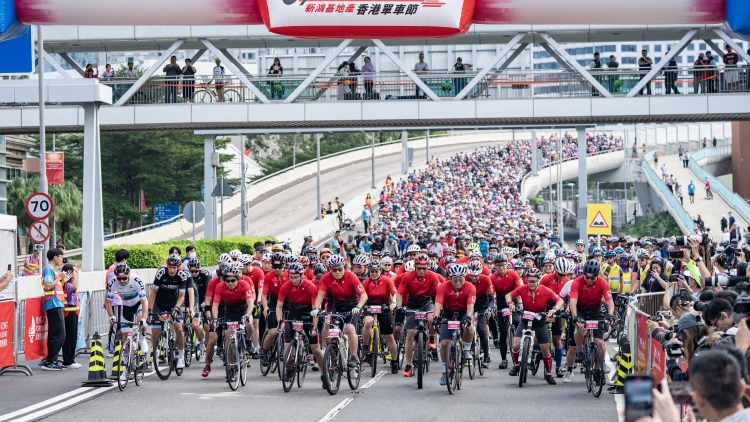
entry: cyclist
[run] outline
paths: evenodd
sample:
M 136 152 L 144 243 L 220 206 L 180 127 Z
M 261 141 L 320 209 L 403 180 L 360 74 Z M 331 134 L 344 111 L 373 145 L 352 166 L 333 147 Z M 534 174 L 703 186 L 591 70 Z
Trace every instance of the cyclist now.
M 378 319 L 380 333 L 385 337 L 388 348 L 391 362 L 391 372 L 395 375 L 398 371 L 398 362 L 394 359 L 397 355 L 396 345 L 393 333 L 393 325 L 391 313 L 395 307 L 395 296 L 397 291 L 393 283 L 388 277 L 383 274 L 381 262 L 375 261 L 369 262 L 369 276 L 362 284 L 367 296 L 367 306 L 380 306 L 381 310 Z M 370 344 L 371 330 L 374 323 L 374 318 L 367 308 L 365 312 L 364 325 L 362 331 L 362 338 L 364 347 L 368 349 Z M 377 356 L 367 356 L 372 359 L 377 359 Z
M 616 300 L 618 294 L 622 293 L 624 285 L 623 272 L 616 260 L 616 253 L 614 250 L 610 250 L 605 253 L 606 262 L 601 267 L 601 272 L 605 279 L 609 283 L 613 299 Z
M 527 285 L 516 288 L 505 296 L 506 303 L 512 312 L 516 309 L 512 298 L 520 297 L 524 311 L 539 313 L 545 312 L 549 300 L 556 302 L 554 308 L 547 311 L 547 319 L 554 318 L 556 312 L 563 309 L 564 302 L 555 292 L 548 288 L 540 285 L 541 272 L 536 268 L 527 270 Z M 545 371 L 545 380 L 551 385 L 557 385 L 552 373 L 552 356 L 550 352 L 550 338 L 546 320 L 540 321 L 536 320 L 531 323 L 536 336 L 536 340 L 542 352 Z M 524 324 L 519 324 L 514 337 L 511 355 L 515 366 L 509 371 L 509 376 L 517 376 L 520 371 L 519 356 L 522 336 L 525 328 Z
M 217 265 L 220 265 L 222 263 L 228 263 L 232 260 L 231 259 L 230 255 L 227 253 L 223 253 L 219 255 L 219 256 Z M 211 275 L 211 279 L 217 278 L 220 275 L 217 267 L 217 270 L 214 270 Z
M 589 260 L 584 267 L 584 275 L 576 278 L 571 286 L 570 295 L 570 313 L 577 326 L 575 340 L 577 347 L 576 362 L 580 363 L 584 361 L 584 352 L 583 348 L 585 331 L 584 324 L 586 320 L 594 320 L 598 321 L 604 319 L 601 307 L 602 300 L 606 301 L 607 311 L 606 319 L 610 321 L 614 320 L 614 305 L 609 285 L 606 280 L 599 275 L 601 267 L 597 260 Z M 602 358 L 606 353 L 603 337 L 603 327 L 599 326 L 593 333 L 595 342 L 600 346 Z M 567 370 L 572 371 L 571 366 Z
M 396 274 L 393 270 L 393 259 L 389 256 L 384 256 L 380 262 L 382 266 L 382 275 L 389 278 L 389 279 L 393 280 Z
M 261 269 L 264 273 L 264 277 L 272 271 L 271 260 L 271 253 L 265 253 L 262 258 L 261 261 Z M 261 292 L 258 292 L 259 297 Z
M 206 289 L 206 294 L 202 305 L 204 312 L 207 321 L 213 319 L 222 319 L 224 315 L 224 304 L 220 302 L 217 314 L 212 312 L 213 297 L 216 289 L 223 279 L 223 274 L 231 272 L 231 264 L 224 262 L 220 262 L 217 268 L 216 273 L 220 275 L 210 280 Z M 210 373 L 212 360 L 216 344 L 219 342 L 219 334 L 222 334 L 222 340 L 224 334 L 217 332 L 215 324 L 208 324 L 208 339 L 206 343 L 205 366 L 202 372 L 202 377 L 207 377 Z
M 556 258 L 554 254 L 549 254 L 544 257 L 543 263 L 542 274 L 543 272 L 543 277 L 546 277 L 546 275 L 553 274 L 555 271 L 555 260 Z M 564 249 L 563 252 L 564 254 Z
M 636 251 L 637 263 L 633 268 L 631 272 L 631 285 L 640 286 L 646 279 L 649 275 L 650 271 L 650 262 L 651 256 L 649 252 L 645 248 L 641 248 Z
M 465 359 L 471 359 L 471 342 L 474 336 L 474 328 L 472 322 L 477 295 L 477 290 L 471 282 L 467 283 L 466 280 L 468 271 L 466 265 L 458 264 L 452 266 L 449 271 L 450 283 L 444 283 L 439 286 L 436 294 L 434 311 L 436 315 L 444 314 L 443 319 L 439 316 L 434 318 L 434 324 L 440 326 L 440 354 L 443 365 L 443 374 L 440 381 L 440 385 L 446 385 L 445 371 L 447 350 L 452 340 L 452 335 L 448 327 L 448 322 L 453 319 L 453 314 L 458 314 L 463 327 L 461 334 L 462 346 Z
M 352 262 L 353 269 L 353 273 L 356 275 L 360 282 L 362 282 L 367 279 L 368 273 L 368 265 L 371 259 L 365 254 L 360 254 L 355 256 L 354 260 Z
M 223 283 L 219 283 L 214 292 L 212 308 L 212 315 L 218 315 L 220 302 L 224 304 L 224 320 L 228 322 L 243 321 L 248 336 L 252 335 L 253 330 L 252 319 L 252 314 L 254 306 L 255 291 L 253 285 L 241 279 L 242 271 L 242 266 L 240 262 L 234 262 L 228 271 L 223 272 L 222 279 Z M 223 338 L 227 338 L 229 333 L 225 329 Z M 207 365 L 209 373 L 211 366 Z
M 286 306 L 288 310 L 287 321 L 284 329 L 285 355 L 293 336 L 292 321 L 304 321 L 303 327 L 310 343 L 310 349 L 316 360 L 319 367 L 323 367 L 323 355 L 319 343 L 317 327 L 317 318 L 313 318 L 311 322 L 308 322 L 318 290 L 313 282 L 303 279 L 304 267 L 298 263 L 287 265 L 287 272 L 290 282 L 283 285 L 279 291 L 275 314 L 282 315 L 283 307 Z
M 188 272 L 180 269 L 182 262 L 178 255 L 170 255 L 166 261 L 166 268 L 162 267 L 156 272 L 154 280 L 149 296 L 148 305 L 149 313 L 158 314 L 164 311 L 171 311 L 171 317 L 173 321 L 176 338 L 178 353 L 176 368 L 180 369 L 185 367 L 184 358 L 184 351 L 185 341 L 184 334 L 182 330 L 182 316 L 179 309 L 183 304 L 185 300 L 186 285 L 190 276 Z M 155 340 L 160 332 L 161 325 L 153 324 L 151 338 Z M 189 312 L 192 318 L 192 309 Z
M 489 354 L 489 343 L 487 331 L 487 316 L 485 312 L 488 308 L 495 309 L 495 300 L 493 284 L 490 277 L 482 274 L 483 266 L 480 260 L 472 260 L 467 267 L 467 274 L 466 279 L 475 287 L 476 295 L 474 310 L 478 315 L 476 327 L 481 347 L 484 354 L 484 362 L 478 362 L 487 368 L 491 362 Z
M 508 257 L 502 253 L 495 258 L 494 263 L 496 272 L 490 277 L 495 291 L 497 302 L 497 309 L 499 311 L 508 307 L 504 299 L 507 294 L 522 285 L 521 279 L 516 272 L 508 268 Z M 507 343 L 509 325 L 502 316 L 496 318 L 498 324 L 499 330 L 498 336 L 496 337 L 495 344 L 500 349 L 502 360 L 499 365 L 499 369 L 507 369 L 508 364 L 507 359 L 507 353 L 509 345 Z
M 199 259 L 194 257 L 188 259 L 187 266 L 190 271 L 196 289 L 195 293 L 198 296 L 195 303 L 200 304 L 204 303 L 206 295 L 206 290 L 211 278 L 210 273 L 206 270 L 201 268 L 201 263 Z M 204 333 L 204 329 L 201 325 L 199 315 L 195 315 L 192 319 L 191 326 L 194 331 L 199 342 L 198 346 L 201 352 L 205 352 Z
M 252 255 L 241 255 L 239 261 L 242 266 L 242 279 L 252 286 L 253 286 L 255 294 L 255 302 L 253 310 L 253 318 L 252 322 L 253 328 L 247 335 L 248 345 L 247 349 L 252 354 L 255 359 L 258 355 L 257 350 L 259 347 L 259 311 L 257 308 L 260 303 L 258 300 L 259 292 L 263 292 L 263 286 L 265 275 L 261 269 L 253 265 L 253 259 Z
M 111 323 L 120 322 L 135 322 L 135 317 L 140 315 L 140 319 L 139 323 L 143 326 L 147 325 L 147 315 L 143 314 L 142 309 L 148 309 L 148 302 L 146 295 L 143 281 L 136 275 L 131 273 L 130 267 L 124 262 L 116 264 L 113 273 L 114 277 L 109 280 L 107 284 L 107 298 L 105 302 L 105 308 Z M 112 305 L 115 295 L 119 295 L 123 307 L 120 316 L 120 320 L 116 321 Z M 145 336 L 141 336 L 140 341 L 141 350 L 145 353 L 149 351 Z
M 275 313 L 278 295 L 278 293 L 283 284 L 289 282 L 288 273 L 284 270 L 286 263 L 286 256 L 280 252 L 275 252 L 271 255 L 270 260 L 272 271 L 266 274 L 263 283 L 263 292 L 261 296 L 261 301 L 263 309 L 263 313 L 266 322 L 267 334 L 262 343 L 261 356 L 261 365 L 266 366 L 270 364 L 270 356 L 268 356 L 268 352 L 272 345 L 276 335 L 279 315 Z
M 330 271 L 321 277 L 318 293 L 311 316 L 316 317 L 327 293 L 329 312 L 352 312 L 344 320 L 345 327 L 341 327 L 345 333 L 348 339 L 350 356 L 348 360 L 348 368 L 355 368 L 359 365 L 358 354 L 358 339 L 354 325 L 362 307 L 367 301 L 368 297 L 361 283 L 356 276 L 345 268 L 346 259 L 339 255 L 333 255 L 327 260 Z M 324 324 L 322 335 L 327 339 L 328 324 Z
M 559 257 L 554 264 L 554 273 L 543 276 L 540 281 L 540 285 L 548 288 L 559 295 L 561 290 L 565 284 L 569 281 L 568 274 L 571 274 L 574 270 L 575 265 L 565 257 Z M 563 352 L 562 345 L 562 339 L 563 319 L 556 319 L 552 324 L 552 340 L 555 351 L 554 356 L 556 367 L 556 376 L 559 378 L 564 377 L 561 369 L 562 363 L 562 356 Z M 554 304 L 550 303 L 548 306 Z
M 397 309 L 396 308 L 394 318 L 394 338 L 400 338 L 401 330 L 404 324 L 405 320 L 405 314 Z M 393 280 L 395 289 L 398 291 L 401 282 L 406 274 L 414 271 L 414 261 L 409 261 L 401 267 L 404 268 L 404 272 L 400 274 L 397 274 Z
M 421 312 L 428 312 L 427 318 L 428 324 L 432 325 L 434 305 L 432 299 L 435 294 L 440 283 L 437 275 L 429 270 L 429 258 L 424 254 L 415 255 L 413 262 L 415 270 L 404 275 L 399 284 L 396 299 L 396 306 L 401 307 L 404 303 L 404 296 L 407 295 L 406 307 Z M 412 369 L 411 362 L 414 343 L 414 334 L 419 322 L 411 315 L 406 318 L 404 327 L 407 331 L 405 346 L 405 364 L 402 375 L 406 377 L 412 377 Z M 434 333 L 431 329 L 428 348 L 434 348 Z

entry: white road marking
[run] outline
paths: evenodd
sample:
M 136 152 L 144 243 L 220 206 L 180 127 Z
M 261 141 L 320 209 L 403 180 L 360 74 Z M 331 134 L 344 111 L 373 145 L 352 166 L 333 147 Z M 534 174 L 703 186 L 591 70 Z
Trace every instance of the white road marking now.
M 57 411 L 67 408 L 101 394 L 115 387 L 114 385 L 109 387 L 100 387 L 71 399 L 55 405 L 14 420 L 16 422 L 24 422 L 38 419 Z
M 363 175 L 359 177 L 353 180 L 358 180 L 366 176 Z
M 353 398 L 346 398 L 330 411 L 321 419 L 317 422 L 327 422 L 334 418 L 342 409 L 352 401 L 353 401 Z
M 366 389 L 371 386 L 386 374 L 386 371 L 380 371 L 376 376 L 361 387 L 360 386 L 360 390 L 365 389 Z
M 10 419 L 16 416 L 19 416 L 30 412 L 50 405 L 57 402 L 65 399 L 69 397 L 77 395 L 89 391 L 94 387 L 83 387 L 77 389 L 52 398 L 16 411 L 0 416 L 0 421 L 5 421 Z

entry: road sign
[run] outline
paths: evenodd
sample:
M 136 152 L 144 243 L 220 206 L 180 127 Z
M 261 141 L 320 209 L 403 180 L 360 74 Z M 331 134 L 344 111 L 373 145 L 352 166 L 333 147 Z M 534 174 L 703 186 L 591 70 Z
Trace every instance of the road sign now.
M 36 221 L 29 227 L 29 237 L 32 242 L 37 243 L 42 243 L 46 242 L 49 238 L 50 234 L 50 230 L 49 226 L 45 223 L 41 221 Z
M 41 192 L 36 192 L 29 196 L 26 202 L 26 212 L 33 220 L 43 220 L 49 217 L 53 210 L 53 202 L 49 195 Z
M 183 209 L 184 217 L 188 222 L 193 223 L 197 223 L 203 220 L 205 214 L 205 210 L 204 206 L 202 202 L 192 201 L 187 203 Z
M 612 235 L 612 208 L 611 204 L 588 204 L 587 209 L 587 233 L 591 235 Z
M 178 203 L 170 203 L 166 204 L 154 204 L 154 223 L 157 223 L 165 221 L 175 217 L 180 214 L 180 207 Z
M 34 61 L 35 57 L 34 50 L 31 27 L 27 25 L 19 26 L 19 36 L 0 42 L 0 56 L 5 58 L 12 57 L 12 60 L 4 60 L 0 61 L 0 74 L 28 74 L 33 72 L 35 67 Z M 11 2 L 11 8 L 13 7 Z
M 222 177 L 213 190 L 211 196 L 214 197 L 219 197 L 223 195 L 225 197 L 229 197 L 233 196 L 233 191 L 231 187 L 227 182 L 225 178 Z M 223 186 L 223 193 L 222 190 L 222 184 Z

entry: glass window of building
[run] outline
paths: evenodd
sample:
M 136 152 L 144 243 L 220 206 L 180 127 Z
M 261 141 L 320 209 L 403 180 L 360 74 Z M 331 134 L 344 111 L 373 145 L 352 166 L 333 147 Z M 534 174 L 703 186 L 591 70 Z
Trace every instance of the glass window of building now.
M 636 45 L 624 44 L 621 47 L 621 51 L 624 52 L 635 52 L 637 48 L 637 46 Z

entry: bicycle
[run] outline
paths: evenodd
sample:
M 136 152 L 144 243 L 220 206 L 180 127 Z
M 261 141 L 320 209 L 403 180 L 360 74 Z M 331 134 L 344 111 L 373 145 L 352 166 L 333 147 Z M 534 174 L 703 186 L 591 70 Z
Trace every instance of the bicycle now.
M 205 103 L 218 102 L 218 95 L 214 87 L 207 85 L 204 87 L 196 90 L 194 94 L 194 102 L 199 103 Z M 243 97 L 236 89 L 224 89 L 224 96 L 225 102 L 236 103 L 243 102 Z
M 626 313 L 629 302 L 629 298 L 627 294 L 620 294 L 615 302 L 616 310 L 615 317 L 616 315 L 615 329 L 618 343 L 625 329 L 625 321 Z
M 309 322 L 310 317 L 303 317 L 303 321 L 291 321 L 292 330 L 294 331 L 294 336 L 289 344 L 288 348 L 282 361 L 281 374 L 282 372 L 282 385 L 285 392 L 290 392 L 292 388 L 296 376 L 298 389 L 302 387 L 308 366 L 314 361 L 314 357 L 309 351 L 309 339 L 304 329 L 305 322 Z
M 286 321 L 279 320 L 278 323 L 277 331 L 271 348 L 268 353 L 268 357 L 269 361 L 268 365 L 260 365 L 261 374 L 265 376 L 276 371 L 279 366 L 279 362 L 283 361 L 283 330 Z M 266 337 L 270 330 L 267 325 L 264 334 L 261 338 L 261 343 Z M 281 371 L 278 372 L 279 378 L 280 380 L 282 378 Z
M 599 345 L 593 339 L 593 331 L 599 328 L 600 324 L 607 323 L 605 320 L 595 320 L 591 321 L 585 321 L 585 334 L 583 347 L 584 353 L 584 362 L 581 369 L 585 375 L 587 391 L 592 393 L 595 397 L 599 397 L 605 383 L 604 364 L 604 360 Z
M 134 331 L 131 329 L 138 324 L 130 322 L 121 322 L 117 335 L 122 342 L 121 348 L 117 353 L 120 355 L 114 360 L 120 363 L 115 368 L 114 372 L 117 379 L 118 387 L 122 392 L 127 386 L 130 378 L 132 376 L 136 386 L 140 386 L 145 376 L 145 371 L 148 359 L 147 354 L 140 349 L 140 336 L 145 336 L 145 327 Z M 128 359 L 134 349 L 136 351 L 134 359 Z M 121 330 L 123 325 L 128 329 L 127 331 Z M 126 375 L 123 377 L 123 371 Z M 126 360 L 127 364 L 123 364 Z
M 186 309 L 183 313 L 183 319 L 185 322 L 183 325 L 183 329 L 185 337 L 185 347 L 184 351 L 185 355 L 185 367 L 189 368 L 192 362 L 193 354 L 194 352 L 196 355 L 196 361 L 200 362 L 200 351 L 198 351 L 196 334 L 193 330 L 191 324 L 192 318 Z
M 173 369 L 177 376 L 181 376 L 184 369 L 176 367 L 178 353 L 176 345 L 176 336 L 174 330 L 174 323 L 170 320 L 171 312 L 162 312 L 158 314 L 149 314 L 153 321 L 156 320 L 160 321 L 161 326 L 161 330 L 156 339 L 152 340 L 152 362 L 157 375 L 162 380 L 167 380 L 170 376 Z M 166 367 L 160 366 L 160 363 L 167 363 Z
M 225 329 L 230 332 L 225 336 L 224 361 L 228 383 L 232 391 L 236 391 L 240 384 L 245 387 L 247 378 L 247 371 L 248 363 L 245 351 L 245 330 L 244 323 L 228 321 L 220 324 L 223 330 Z
M 406 316 L 413 315 L 418 324 L 415 330 L 414 339 L 415 346 L 412 355 L 412 367 L 417 371 L 417 383 L 418 389 L 422 389 L 424 373 L 429 371 L 429 364 L 430 360 L 427 349 L 429 329 L 426 324 L 428 312 L 422 312 L 415 310 L 404 309 Z M 402 329 L 402 334 L 405 335 L 405 329 Z M 407 340 L 404 337 L 404 342 Z
M 463 369 L 465 362 L 461 340 L 463 328 L 461 323 L 458 319 L 459 313 L 453 313 L 453 320 L 447 322 L 448 328 L 452 333 L 451 343 L 448 347 L 446 358 L 445 376 L 446 380 L 446 384 L 449 394 L 454 394 L 456 390 L 461 390 Z
M 535 332 L 532 328 L 533 320 L 540 320 L 546 317 L 546 313 L 537 313 L 525 311 L 518 311 L 521 315 L 522 320 L 520 324 L 526 324 L 522 332 L 521 343 L 521 357 L 519 361 L 520 368 L 519 373 L 519 388 L 523 388 L 523 384 L 527 382 L 527 374 L 530 364 L 532 366 L 533 376 L 539 368 L 539 363 L 534 355 L 536 353 L 541 354 L 541 350 L 533 350 L 532 346 L 535 342 Z
M 385 352 L 387 350 L 387 346 L 385 340 L 381 334 L 379 324 L 379 316 L 382 312 L 382 306 L 370 306 L 366 308 L 373 318 L 373 325 L 371 329 L 369 347 L 368 349 L 370 357 L 369 363 L 371 367 L 371 377 L 375 377 L 377 373 L 377 360 L 382 357 L 384 365 L 387 362 Z
M 321 313 L 319 317 L 331 317 L 328 322 L 329 328 L 327 335 L 328 340 L 328 344 L 325 350 L 323 362 L 324 366 L 321 370 L 325 373 L 323 377 L 325 387 L 330 395 L 336 395 L 339 389 L 342 373 L 346 365 L 347 378 L 350 388 L 355 391 L 358 388 L 361 374 L 361 358 L 356 368 L 348 368 L 349 352 L 348 337 L 340 330 L 336 320 L 341 322 L 345 327 L 345 318 L 351 315 L 351 311 L 346 313 Z M 360 355 L 362 351 L 360 347 Z
M 469 376 L 473 381 L 478 368 L 479 375 L 484 376 L 484 369 L 483 363 L 485 357 L 481 347 L 481 343 L 479 339 L 479 334 L 476 326 L 478 323 L 478 313 L 475 312 L 473 316 L 473 322 L 475 326 L 474 335 L 472 339 L 471 349 L 472 358 L 470 362 L 467 361 L 467 366 L 469 370 Z M 488 309 L 483 312 L 488 321 L 492 314 L 492 310 Z

